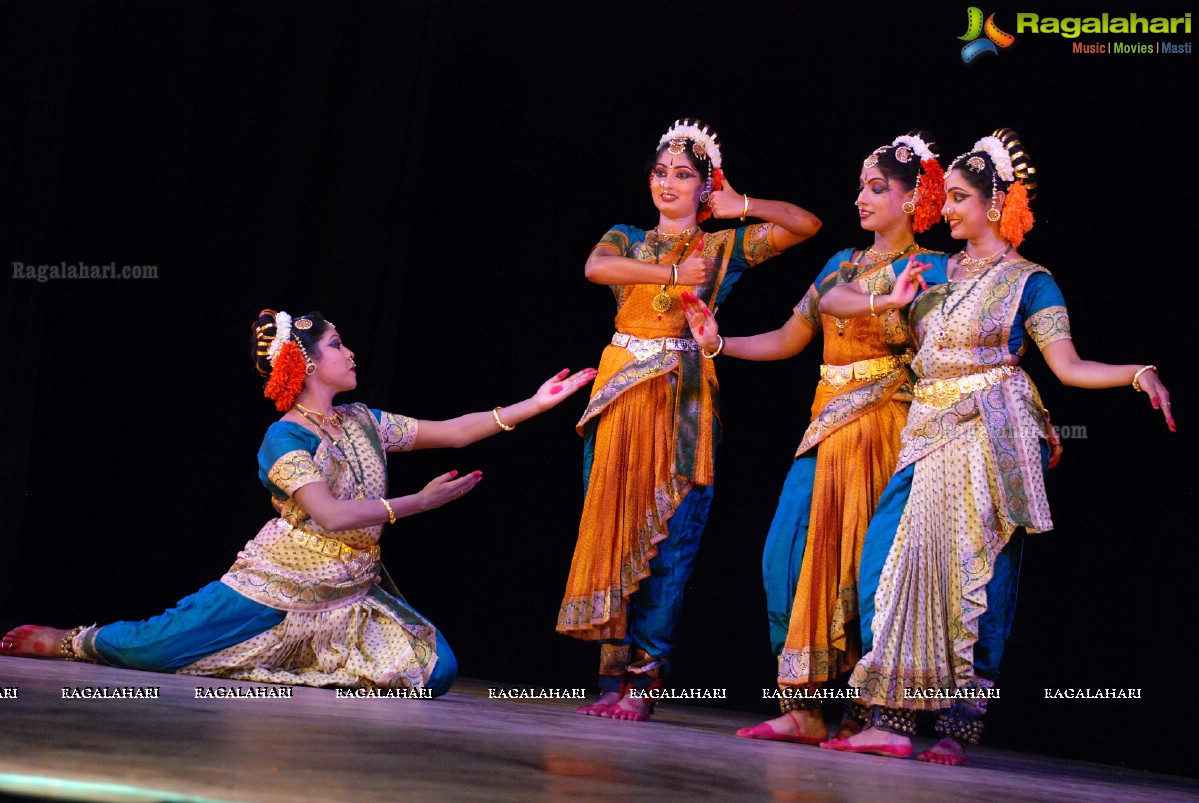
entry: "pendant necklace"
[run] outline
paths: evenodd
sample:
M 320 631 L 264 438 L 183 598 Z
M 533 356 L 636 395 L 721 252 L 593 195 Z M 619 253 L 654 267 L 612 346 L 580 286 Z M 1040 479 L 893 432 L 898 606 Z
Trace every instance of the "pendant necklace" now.
M 651 299 L 651 307 L 657 314 L 659 319 L 671 308 L 673 300 L 671 295 L 667 291 L 667 284 L 661 284 L 659 292 Z M 674 236 L 681 237 L 690 233 L 690 235 L 684 244 L 681 252 L 672 269 L 672 287 L 677 277 L 677 268 L 685 256 L 687 248 L 699 231 L 698 226 L 694 231 L 686 230 Z M 670 238 L 673 235 L 663 234 L 655 226 L 654 233 L 659 240 Z M 655 247 L 654 254 L 655 265 L 659 265 L 662 251 Z

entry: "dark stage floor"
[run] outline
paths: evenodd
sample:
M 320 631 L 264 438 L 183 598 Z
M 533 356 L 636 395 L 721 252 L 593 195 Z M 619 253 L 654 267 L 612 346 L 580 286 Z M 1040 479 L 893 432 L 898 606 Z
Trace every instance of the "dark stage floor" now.
M 284 688 L 19 658 L 1 658 L 0 667 L 0 739 L 0 792 L 88 800 L 231 800 L 254 801 L 630 799 L 738 798 L 796 800 L 1045 800 L 1062 801 L 1199 799 L 1199 784 L 1187 779 L 984 748 L 976 750 L 970 767 L 952 768 L 878 757 L 836 754 L 810 747 L 737 739 L 732 731 L 755 720 L 755 716 L 675 703 L 662 705 L 653 723 L 628 723 L 574 715 L 575 701 L 556 699 L 502 700 L 488 697 L 504 687 L 477 680 L 462 680 L 441 700 L 340 699 L 333 690 L 294 688 L 290 699 L 225 698 L 197 699 L 196 688 L 280 689 Z M 63 688 L 158 688 L 158 699 L 64 699 Z

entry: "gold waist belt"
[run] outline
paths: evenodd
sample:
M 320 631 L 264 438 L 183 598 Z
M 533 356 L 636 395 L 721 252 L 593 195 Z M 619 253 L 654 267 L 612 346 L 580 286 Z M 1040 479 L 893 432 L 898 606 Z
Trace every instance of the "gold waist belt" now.
M 347 563 L 356 562 L 362 564 L 365 558 L 376 562 L 380 556 L 380 548 L 377 544 L 361 550 L 353 548 L 331 537 L 319 535 L 308 531 L 300 527 L 293 527 L 290 532 L 290 538 L 297 544 L 309 550 L 330 558 L 336 558 Z
M 977 373 L 951 379 L 921 379 L 916 386 L 913 394 L 917 400 L 935 407 L 949 407 L 973 392 L 993 386 L 1016 373 L 1016 367 L 1011 365 L 1002 365 Z
M 842 366 L 824 364 L 820 366 L 821 381 L 837 390 L 854 380 L 871 380 L 891 373 L 910 363 L 912 358 L 911 352 L 900 355 L 890 355 L 858 361 Z
M 613 336 L 611 341 L 612 345 L 625 348 L 640 362 L 664 351 L 686 352 L 699 350 L 699 345 L 694 339 L 688 338 L 667 337 L 644 339 L 624 333 L 617 332 Z

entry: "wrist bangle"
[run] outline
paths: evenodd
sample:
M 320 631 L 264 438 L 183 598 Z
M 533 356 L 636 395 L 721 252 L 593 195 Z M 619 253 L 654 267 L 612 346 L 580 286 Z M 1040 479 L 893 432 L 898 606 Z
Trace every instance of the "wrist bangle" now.
M 1146 371 L 1152 370 L 1155 374 L 1159 371 L 1155 365 L 1146 365 L 1140 369 L 1135 373 L 1131 384 L 1135 391 L 1140 392 L 1144 391 L 1139 384 L 1139 380 L 1142 374 Z
M 702 357 L 709 359 L 713 359 L 721 354 L 725 345 L 725 341 L 722 335 L 718 335 L 718 347 L 714 352 L 710 354 L 701 347 L 700 351 Z
M 392 508 L 387 499 L 381 498 L 380 500 L 386 509 L 388 516 L 388 524 L 395 524 L 396 520 L 396 517 Z
M 492 410 L 493 417 L 496 424 L 502 431 L 511 431 L 515 429 L 515 425 L 508 425 L 503 422 L 500 417 L 499 412 L 502 408 L 501 406 L 497 406 Z
M 875 296 L 878 295 L 878 291 L 871 291 L 869 299 L 870 317 L 877 317 L 877 313 L 875 307 Z
M 676 286 L 678 279 L 678 263 L 671 266 L 671 278 L 669 286 Z
M 747 194 L 743 194 L 743 210 L 739 220 L 744 221 L 747 219 L 749 207 L 749 198 Z

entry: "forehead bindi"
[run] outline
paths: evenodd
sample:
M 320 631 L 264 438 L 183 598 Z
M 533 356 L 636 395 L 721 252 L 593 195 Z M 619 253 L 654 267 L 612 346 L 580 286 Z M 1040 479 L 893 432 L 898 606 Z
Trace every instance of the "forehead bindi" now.
M 666 153 L 663 161 L 658 162 L 658 167 L 673 170 L 685 169 L 688 170 L 694 170 L 695 168 L 685 156 Z
M 860 177 L 860 181 L 864 184 L 879 182 L 885 185 L 888 184 L 888 178 L 876 167 L 871 167 L 864 171 Z

